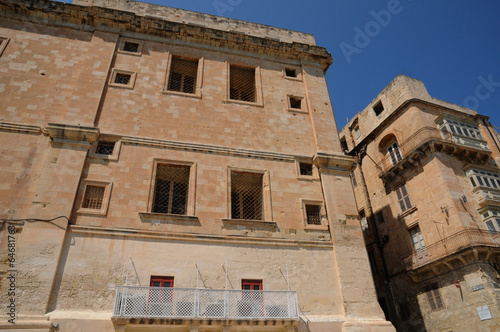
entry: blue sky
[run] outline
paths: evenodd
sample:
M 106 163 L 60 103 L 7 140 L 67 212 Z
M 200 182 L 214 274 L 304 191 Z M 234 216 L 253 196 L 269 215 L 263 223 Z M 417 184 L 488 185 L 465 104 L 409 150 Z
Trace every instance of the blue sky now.
M 440 0 L 287 0 L 147 0 L 152 3 L 280 27 L 314 34 L 318 45 L 325 47 L 332 53 L 334 62 L 327 73 L 327 81 L 339 130 L 346 124 L 346 118 L 350 119 L 361 110 L 397 75 L 404 74 L 423 81 L 430 95 L 436 98 L 475 109 L 480 113 L 489 116 L 493 125 L 500 127 L 500 19 L 500 0 Z M 363 32 L 368 38 L 358 37 Z

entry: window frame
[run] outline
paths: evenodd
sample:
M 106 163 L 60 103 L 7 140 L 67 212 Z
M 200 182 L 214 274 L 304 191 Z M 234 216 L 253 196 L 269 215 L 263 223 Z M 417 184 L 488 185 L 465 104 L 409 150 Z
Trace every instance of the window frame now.
M 485 229 L 491 233 L 494 234 L 500 234 L 500 208 L 496 207 L 494 207 L 486 206 L 486 207 L 479 209 L 478 210 L 478 214 L 479 213 L 485 225 Z
M 439 286 L 437 282 L 428 285 L 423 288 L 423 294 L 424 294 L 430 309 L 430 311 L 437 311 L 445 308 L 444 302 L 442 298 L 439 290 Z M 439 300 L 440 306 L 438 303 Z
M 11 38 L 6 37 L 2 36 L 0 36 L 0 57 L 1 57 L 7 46 Z
M 410 228 L 408 228 L 408 234 L 409 234 L 413 252 L 417 254 L 426 254 L 427 252 L 426 242 L 423 235 L 418 223 L 417 225 L 414 225 Z M 417 248 L 415 240 L 415 236 L 417 236 L 419 247 Z
M 470 168 L 464 171 L 466 175 L 473 188 L 486 188 L 489 190 L 493 190 L 500 191 L 500 174 L 493 171 L 478 169 L 480 168 Z
M 303 76 L 301 67 L 293 66 L 286 66 L 282 71 L 282 77 L 288 80 L 297 81 L 302 81 L 302 76 Z M 295 77 L 287 75 L 287 70 L 295 70 L 296 77 L 295 75 Z
M 119 53 L 136 56 L 142 56 L 142 52 L 144 41 L 130 38 L 121 38 L 117 52 Z M 130 43 L 134 43 L 138 44 L 138 51 L 136 52 L 127 51 L 124 49 L 125 45 L 128 41 Z
M 293 94 L 286 94 L 287 108 L 288 111 L 291 112 L 304 113 L 308 113 L 308 109 L 306 99 L 305 97 L 300 96 Z M 294 98 L 300 101 L 301 107 L 299 108 L 293 108 L 292 105 L 292 98 Z
M 132 89 L 134 88 L 137 74 L 138 73 L 130 71 L 114 68 L 113 68 L 111 73 L 110 78 L 108 85 L 114 87 L 128 89 Z M 116 78 L 117 74 L 121 74 L 130 75 L 130 79 L 128 83 L 129 84 L 122 84 L 116 83 L 114 82 Z
M 86 179 L 87 180 L 82 180 L 78 196 L 79 198 L 79 204 L 76 212 L 79 214 L 101 215 L 105 216 L 107 213 L 109 205 L 112 186 L 112 182 L 94 180 L 90 180 Z M 104 187 L 103 200 L 102 198 L 101 208 L 99 209 L 84 208 L 83 205 L 86 191 L 88 186 Z
M 269 171 L 268 170 L 254 169 L 243 168 L 228 166 L 227 169 L 227 191 L 226 212 L 226 216 L 227 220 L 241 220 L 263 222 L 267 221 L 269 222 L 273 220 L 271 197 L 271 187 Z M 232 219 L 232 191 L 231 180 L 232 172 L 238 172 L 251 173 L 262 174 L 262 187 L 263 207 L 262 220 L 240 219 Z
M 195 162 L 191 162 L 174 160 L 158 159 L 153 160 L 153 168 L 151 177 L 150 182 L 150 186 L 148 202 L 148 214 L 153 214 L 165 216 L 179 217 L 190 216 L 195 216 L 196 178 L 196 173 L 197 165 Z M 187 201 L 186 204 L 186 214 L 173 214 L 165 213 L 153 212 L 153 207 L 155 195 L 155 187 L 157 179 L 157 170 L 159 165 L 163 165 L 184 166 L 190 168 L 189 173 Z
M 385 108 L 382 102 L 382 100 L 378 100 L 377 102 L 373 104 L 372 108 L 376 116 L 378 116 L 384 112 Z
M 165 70 L 165 78 L 162 91 L 163 94 L 166 94 L 182 96 L 196 98 L 202 98 L 203 73 L 204 71 L 204 57 L 198 57 L 186 55 L 179 55 L 168 52 L 167 55 L 167 66 Z M 198 65 L 197 74 L 195 85 L 195 93 L 190 93 L 172 90 L 168 89 L 170 79 L 172 62 L 176 58 L 183 60 L 194 61 L 198 61 Z
M 320 200 L 308 199 L 300 199 L 301 208 L 302 214 L 302 222 L 304 229 L 321 230 L 328 230 L 328 219 L 325 207 L 324 202 Z M 307 206 L 319 206 L 320 208 L 321 224 L 309 224 L 307 216 Z
M 439 129 L 448 132 L 453 135 L 456 135 L 470 139 L 473 139 L 481 141 L 485 141 L 482 135 L 477 123 L 469 121 L 463 121 L 463 119 L 458 119 L 450 117 L 445 116 L 440 118 L 438 122 Z
M 414 207 L 413 203 L 411 199 L 409 191 L 405 183 L 401 185 L 397 188 L 395 190 L 397 200 L 402 214 L 410 210 Z M 409 202 L 409 206 L 407 206 L 407 201 L 406 203 L 405 198 L 407 198 Z M 406 192 L 406 195 L 403 194 L 403 188 Z M 403 202 L 406 209 L 403 209 L 403 205 L 401 203 Z M 399 197 L 401 194 L 401 198 Z
M 387 153 L 387 155 L 390 161 L 392 166 L 396 165 L 404 159 L 404 158 L 399 145 L 397 141 L 394 141 L 388 145 L 386 149 Z
M 264 106 L 263 97 L 262 86 L 261 69 L 260 65 L 250 66 L 247 64 L 241 64 L 237 62 L 229 61 L 225 61 L 226 67 L 225 65 L 226 88 L 225 97 L 224 102 L 231 103 L 247 105 L 262 107 Z M 240 68 L 245 69 L 253 69 L 255 74 L 255 85 L 256 101 L 254 102 L 232 99 L 230 97 L 230 89 L 231 85 L 230 74 L 230 70 L 231 66 Z
M 161 281 L 159 282 L 162 283 L 162 286 L 158 286 L 160 287 L 165 287 L 163 285 L 165 282 L 169 282 L 171 283 L 171 287 L 170 285 L 169 288 L 173 288 L 174 286 L 174 279 L 176 279 L 172 276 L 163 276 L 151 275 L 150 278 L 150 287 L 157 287 L 157 286 L 153 286 L 153 282 L 157 281 Z
M 118 160 L 121 148 L 121 137 L 118 136 L 101 134 L 99 137 L 99 139 L 92 143 L 91 147 L 89 151 L 89 157 L 91 158 L 109 160 L 116 161 Z M 97 148 L 100 141 L 113 142 L 115 143 L 114 147 L 113 152 L 111 155 L 99 154 L 97 152 Z
M 313 158 L 300 157 L 296 157 L 295 160 L 295 167 L 297 178 L 297 179 L 302 180 L 319 180 L 319 176 L 317 168 L 314 163 L 312 159 Z M 302 175 L 300 171 L 300 166 L 301 162 L 303 164 L 310 164 L 312 167 L 312 175 Z

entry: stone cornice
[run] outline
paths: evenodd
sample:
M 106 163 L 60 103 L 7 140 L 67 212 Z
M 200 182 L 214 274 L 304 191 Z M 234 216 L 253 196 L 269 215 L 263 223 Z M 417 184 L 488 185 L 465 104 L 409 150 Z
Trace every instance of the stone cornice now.
M 333 247 L 333 243 L 330 241 L 296 240 L 272 238 L 248 237 L 204 234 L 186 233 L 165 232 L 134 229 L 129 229 L 110 227 L 104 227 L 80 225 L 70 225 L 69 230 L 74 233 L 98 235 L 114 237 L 133 237 L 147 239 L 159 239 L 173 241 L 181 241 L 204 242 L 224 244 L 232 243 L 233 244 L 258 246 L 256 245 L 267 246 L 294 247 L 314 247 L 327 249 Z
M 97 140 L 99 136 L 99 129 L 94 127 L 90 127 L 71 125 L 53 123 L 49 123 L 44 129 L 44 133 L 50 136 L 53 141 L 59 142 L 63 142 L 80 143 L 80 142 L 89 143 L 89 144 Z
M 0 130 L 7 131 L 26 133 L 35 134 L 40 134 L 42 130 L 41 131 L 41 127 L 33 125 L 29 125 L 14 123 L 4 122 L 0 122 Z
M 207 145 L 203 144 L 172 141 L 163 140 L 130 136 L 123 136 L 121 140 L 123 144 L 132 144 L 139 145 L 154 146 L 179 150 L 187 150 L 199 152 L 206 152 L 220 154 L 255 158 L 279 160 L 284 161 L 296 161 L 293 155 L 271 152 L 225 147 L 213 145 Z
M 230 49 L 253 53 L 262 53 L 292 59 L 300 59 L 319 63 L 325 72 L 333 61 L 331 55 L 324 47 L 295 42 L 289 43 L 274 39 L 252 36 L 239 32 L 225 31 L 207 27 L 168 21 L 162 18 L 147 16 L 139 16 L 134 13 L 120 10 L 92 6 L 88 7 L 45 0 L 38 0 L 27 3 L 21 0 L 0 0 L 0 11 L 11 17 L 26 20 L 37 21 L 45 24 L 62 25 L 89 31 L 96 29 L 120 33 L 135 33 L 163 37 L 173 41 L 187 42 L 201 45 L 214 46 L 220 49 Z
M 354 167 L 355 161 L 353 157 L 345 155 L 341 153 L 335 154 L 317 153 L 313 159 L 314 164 L 321 170 L 334 170 L 349 171 Z

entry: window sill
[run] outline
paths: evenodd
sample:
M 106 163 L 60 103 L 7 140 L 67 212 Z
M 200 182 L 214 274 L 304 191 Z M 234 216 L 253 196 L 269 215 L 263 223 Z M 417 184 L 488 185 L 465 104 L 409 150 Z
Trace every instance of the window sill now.
M 297 77 L 289 76 L 284 75 L 283 77 L 287 80 L 294 81 L 302 82 L 303 81 L 301 76 L 303 75 L 299 74 L 298 75 Z
M 308 114 L 308 111 L 306 110 L 304 110 L 296 108 L 290 108 L 290 107 L 287 109 L 289 113 L 290 112 L 295 113 Z
M 165 94 L 180 96 L 194 98 L 200 99 L 202 98 L 201 91 L 197 93 L 189 93 L 176 91 L 170 90 L 163 90 L 162 93 Z
M 251 106 L 258 107 L 264 107 L 263 103 L 261 102 L 250 102 L 238 100 L 229 99 L 225 99 L 227 100 L 222 101 L 226 103 L 239 104 Z
M 308 224 L 303 228 L 306 230 L 315 230 L 324 231 L 328 231 L 329 229 L 328 225 L 312 225 Z
M 147 222 L 153 224 L 170 224 L 193 225 L 201 225 L 197 216 L 180 215 L 172 214 L 155 213 L 149 212 L 139 212 L 139 215 L 142 222 Z
M 251 230 L 278 231 L 277 223 L 274 221 L 250 220 L 242 219 L 222 219 L 223 229 L 232 230 L 236 229 L 243 230 L 241 229 L 247 230 Z
M 402 219 L 418 210 L 416 206 L 414 206 L 404 212 L 398 215 L 397 219 Z
M 106 216 L 107 214 L 107 209 L 98 209 L 80 208 L 77 210 L 77 214 L 93 215 Z

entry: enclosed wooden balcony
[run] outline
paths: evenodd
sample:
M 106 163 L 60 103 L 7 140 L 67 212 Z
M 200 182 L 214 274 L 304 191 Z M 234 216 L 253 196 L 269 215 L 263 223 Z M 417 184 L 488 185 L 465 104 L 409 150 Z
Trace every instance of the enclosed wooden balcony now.
M 445 265 L 452 269 L 454 265 L 452 260 L 457 260 L 466 266 L 466 260 L 465 255 L 472 254 L 477 261 L 480 254 L 484 254 L 488 257 L 492 254 L 494 249 L 500 250 L 500 233 L 497 233 L 479 229 L 468 229 L 456 233 L 426 247 L 405 258 L 405 262 L 407 270 L 415 270 L 435 262 L 442 260 Z

